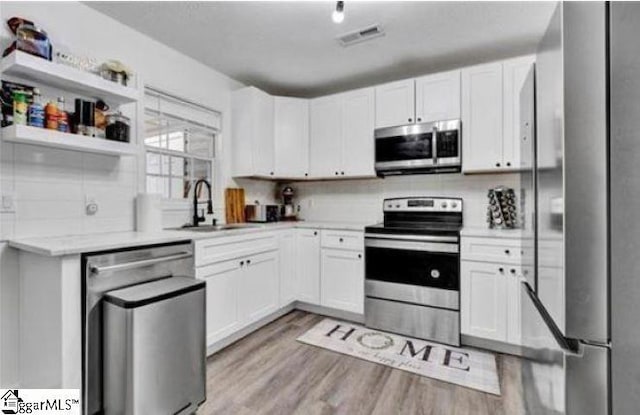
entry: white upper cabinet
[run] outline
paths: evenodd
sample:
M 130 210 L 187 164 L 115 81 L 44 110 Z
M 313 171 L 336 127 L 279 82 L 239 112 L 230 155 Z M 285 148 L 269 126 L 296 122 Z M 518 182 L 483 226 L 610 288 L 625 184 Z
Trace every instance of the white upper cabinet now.
M 533 89 L 533 84 L 527 81 L 527 77 L 534 63 L 534 56 L 527 56 L 504 61 L 462 69 L 463 173 L 515 171 L 524 168 L 521 161 L 521 149 L 522 106 L 531 107 L 531 103 L 522 100 L 533 100 L 533 92 L 523 91 L 524 88 Z
M 375 106 L 373 88 L 367 88 L 311 100 L 310 108 L 310 146 L 309 169 L 311 178 L 334 178 L 374 176 L 374 110 Z
M 339 170 L 342 165 L 342 109 L 340 97 L 336 95 L 314 99 L 310 102 L 310 146 L 309 169 L 312 177 L 327 177 L 339 175 Z
M 309 168 L 309 103 L 307 99 L 284 97 L 275 97 L 274 115 L 275 119 L 274 127 L 275 151 L 275 177 L 307 177 Z
M 502 63 L 493 63 L 462 69 L 462 103 L 463 171 L 486 171 L 502 167 L 503 123 Z
M 232 92 L 232 123 L 233 145 L 233 176 L 260 176 L 267 177 L 274 176 L 275 149 L 274 142 L 274 98 L 266 93 L 254 87 L 248 87 Z
M 373 88 L 366 88 L 341 94 L 342 106 L 342 167 L 340 171 L 342 176 L 375 176 L 374 163 L 375 154 L 374 141 L 374 111 L 375 105 Z
M 415 80 L 416 98 L 416 122 L 427 122 L 456 119 L 460 119 L 460 98 L 461 70 L 455 70 L 421 77 Z
M 533 84 L 527 84 L 527 77 L 534 64 L 535 56 L 527 56 L 522 58 L 512 59 L 504 62 L 503 67 L 503 101 L 504 105 L 503 122 L 504 145 L 503 146 L 503 162 L 505 168 L 515 170 L 525 167 L 521 162 L 521 132 L 523 128 L 523 123 L 528 121 L 523 120 L 522 107 L 533 107 L 533 93 Z
M 415 122 L 415 92 L 414 79 L 409 79 L 380 85 L 375 87 L 375 127 L 378 128 L 402 125 Z

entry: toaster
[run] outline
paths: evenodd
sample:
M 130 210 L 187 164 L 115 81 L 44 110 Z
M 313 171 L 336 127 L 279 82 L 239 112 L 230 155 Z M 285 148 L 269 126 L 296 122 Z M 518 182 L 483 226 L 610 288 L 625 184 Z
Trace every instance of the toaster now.
M 245 217 L 247 222 L 275 222 L 279 220 L 279 212 L 280 210 L 278 205 L 268 205 L 252 204 L 245 206 Z

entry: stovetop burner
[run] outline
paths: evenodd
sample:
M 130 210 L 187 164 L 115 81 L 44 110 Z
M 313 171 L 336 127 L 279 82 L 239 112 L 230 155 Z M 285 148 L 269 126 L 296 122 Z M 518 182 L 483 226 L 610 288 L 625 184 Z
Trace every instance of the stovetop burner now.
M 439 235 L 458 235 L 462 227 L 462 199 L 458 198 L 423 197 L 414 197 L 410 198 L 401 198 L 385 199 L 383 203 L 384 215 L 384 222 L 379 224 L 366 227 L 365 232 L 392 234 Z

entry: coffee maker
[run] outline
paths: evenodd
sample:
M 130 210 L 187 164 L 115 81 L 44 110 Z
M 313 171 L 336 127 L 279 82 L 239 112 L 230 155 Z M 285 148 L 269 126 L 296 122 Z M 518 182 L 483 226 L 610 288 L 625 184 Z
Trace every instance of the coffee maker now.
M 282 208 L 281 220 L 297 220 L 297 217 L 293 199 L 295 192 L 293 188 L 289 186 L 285 186 L 282 190 L 283 205 Z

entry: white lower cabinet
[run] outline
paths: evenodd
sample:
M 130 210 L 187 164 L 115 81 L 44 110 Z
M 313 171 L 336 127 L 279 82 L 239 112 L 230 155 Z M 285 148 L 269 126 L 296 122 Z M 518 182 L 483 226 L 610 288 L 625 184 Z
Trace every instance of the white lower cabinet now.
M 196 277 L 206 282 L 206 313 L 207 345 L 213 350 L 220 347 L 242 329 L 290 306 L 297 301 L 360 314 L 364 313 L 364 240 L 362 232 L 346 231 L 321 231 L 317 229 L 286 229 L 280 231 L 220 237 L 196 241 L 194 246 L 196 270 Z
M 297 251 L 296 258 L 296 264 L 298 283 L 298 299 L 306 303 L 320 305 L 320 231 L 312 229 L 296 229 L 296 247 Z
M 522 278 L 520 268 L 516 265 L 467 261 L 462 260 L 461 265 L 461 333 L 467 335 L 506 343 L 519 344 L 521 340 L 520 325 L 520 282 Z
M 279 305 L 283 307 L 292 303 L 297 299 L 298 289 L 298 281 L 296 273 L 296 233 L 294 229 L 282 231 L 279 237 L 279 263 L 280 271 L 279 290 Z
M 241 325 L 241 320 L 238 308 L 238 298 L 242 269 L 238 260 L 231 260 L 197 269 L 197 278 L 204 280 L 206 284 L 206 323 L 207 345 L 210 345 L 224 338 L 239 329 Z
M 321 267 L 322 271 L 321 280 L 321 305 L 327 307 L 362 314 L 364 311 L 364 263 L 362 251 L 354 251 L 323 248 Z

